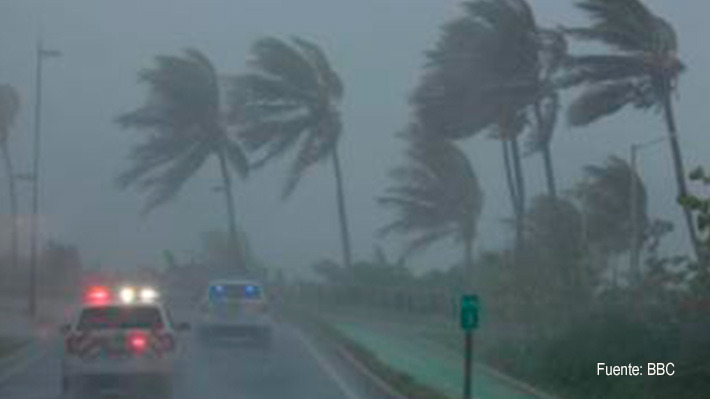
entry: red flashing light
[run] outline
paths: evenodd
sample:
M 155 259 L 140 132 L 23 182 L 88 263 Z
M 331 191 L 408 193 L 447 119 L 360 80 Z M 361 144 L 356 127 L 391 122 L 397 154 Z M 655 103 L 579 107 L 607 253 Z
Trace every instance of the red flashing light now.
M 146 349 L 148 345 L 148 341 L 146 336 L 142 335 L 134 335 L 130 337 L 129 342 L 131 349 L 132 349 L 137 352 L 142 352 Z
M 109 301 L 109 297 L 110 297 L 108 288 L 104 287 L 92 287 L 88 292 L 86 296 L 87 302 L 94 304 L 103 304 Z

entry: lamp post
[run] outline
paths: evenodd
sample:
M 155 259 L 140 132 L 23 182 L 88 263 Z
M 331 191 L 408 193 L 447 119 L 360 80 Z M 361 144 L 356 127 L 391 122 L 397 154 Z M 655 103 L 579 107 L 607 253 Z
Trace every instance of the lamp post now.
M 663 136 L 645 142 L 632 144 L 630 147 L 630 165 L 631 169 L 630 184 L 630 216 L 631 226 L 630 233 L 631 251 L 629 259 L 629 267 L 633 280 L 635 285 L 641 281 L 640 258 L 640 242 L 639 237 L 638 202 L 640 181 L 636 180 L 639 175 L 637 164 L 638 153 L 639 151 L 666 141 L 669 137 Z
M 35 98 L 34 121 L 33 165 L 32 178 L 32 211 L 30 241 L 30 262 L 28 304 L 29 312 L 31 317 L 35 317 L 37 312 L 37 275 L 38 226 L 39 204 L 39 194 L 41 135 L 42 80 L 43 64 L 44 59 L 51 58 L 55 58 L 62 55 L 59 51 L 45 48 L 41 36 L 37 43 L 36 50 L 36 89 Z

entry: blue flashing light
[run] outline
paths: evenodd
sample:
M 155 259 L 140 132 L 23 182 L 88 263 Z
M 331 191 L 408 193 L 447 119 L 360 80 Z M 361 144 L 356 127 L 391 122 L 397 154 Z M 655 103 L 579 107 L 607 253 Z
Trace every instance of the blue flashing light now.
M 245 288 L 245 297 L 248 298 L 258 298 L 259 296 L 259 287 L 258 287 L 254 285 L 246 285 Z
M 215 285 L 217 286 L 212 286 L 210 289 L 210 293 L 209 295 L 211 300 L 221 300 L 224 295 L 224 287 L 221 285 Z

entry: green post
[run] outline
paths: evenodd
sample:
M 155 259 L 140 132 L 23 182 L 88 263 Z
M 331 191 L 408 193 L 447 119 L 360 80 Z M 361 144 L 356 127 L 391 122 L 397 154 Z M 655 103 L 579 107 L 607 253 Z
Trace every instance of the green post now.
M 460 315 L 461 327 L 465 331 L 464 352 L 464 376 L 463 399 L 471 399 L 472 395 L 472 391 L 473 341 L 473 331 L 478 327 L 479 321 L 478 313 L 479 305 L 479 301 L 477 295 L 463 295 L 461 301 L 461 311 Z

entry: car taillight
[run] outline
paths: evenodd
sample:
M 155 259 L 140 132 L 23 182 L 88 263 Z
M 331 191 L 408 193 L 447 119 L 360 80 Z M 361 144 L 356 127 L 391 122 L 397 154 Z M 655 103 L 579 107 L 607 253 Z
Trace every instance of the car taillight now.
M 133 352 L 140 353 L 145 352 L 148 347 L 149 342 L 148 341 L 148 337 L 144 334 L 134 334 L 128 337 L 128 343 L 129 347 Z

